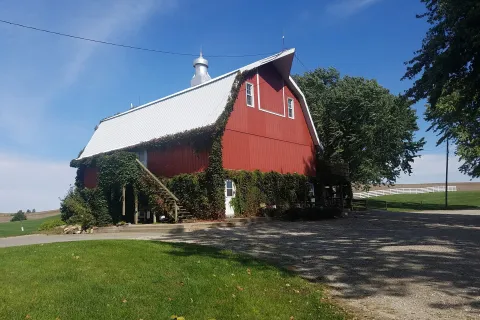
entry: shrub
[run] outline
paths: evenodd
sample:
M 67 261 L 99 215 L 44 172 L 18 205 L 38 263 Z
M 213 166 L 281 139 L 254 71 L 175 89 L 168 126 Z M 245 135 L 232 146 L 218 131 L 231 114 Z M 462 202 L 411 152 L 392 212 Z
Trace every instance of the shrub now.
M 68 224 L 77 224 L 81 225 L 83 230 L 84 230 L 88 229 L 92 227 L 96 224 L 94 216 L 91 213 L 88 212 L 76 215 L 75 215 L 69 218 L 67 221 Z
M 285 211 L 284 209 L 278 208 L 270 207 L 260 208 L 260 215 L 267 217 L 274 218 L 282 218 Z
M 89 213 L 87 206 L 83 198 L 82 198 L 78 189 L 70 188 L 67 194 L 61 201 L 60 207 L 61 217 L 63 221 L 68 223 L 69 219 L 75 216 L 83 215 Z
M 38 230 L 41 231 L 48 231 L 56 228 L 57 227 L 65 225 L 65 224 L 66 223 L 59 218 L 57 219 L 47 220 L 40 225 Z
M 90 211 L 93 216 L 94 220 L 94 224 L 97 226 L 104 226 L 112 224 L 112 217 L 109 213 L 109 208 L 108 203 L 104 195 L 99 188 L 90 189 L 82 189 L 80 193 L 85 202 L 88 206 Z
M 27 218 L 25 214 L 22 210 L 19 210 L 18 212 L 13 215 L 10 221 L 12 222 L 17 221 L 27 220 Z
M 95 197 L 101 197 L 93 191 L 86 189 L 80 190 L 76 188 L 71 188 L 63 200 L 62 198 L 60 209 L 61 215 L 61 219 L 68 224 L 80 224 L 84 230 L 96 225 L 97 221 L 93 213 L 93 209 L 97 209 L 97 206 L 100 200 Z

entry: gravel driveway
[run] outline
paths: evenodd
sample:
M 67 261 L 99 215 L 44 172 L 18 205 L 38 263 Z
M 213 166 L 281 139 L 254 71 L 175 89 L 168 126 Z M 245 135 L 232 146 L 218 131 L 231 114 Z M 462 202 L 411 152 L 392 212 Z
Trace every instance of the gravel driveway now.
M 128 234 L 105 234 L 62 236 L 30 236 L 0 239 L 0 247 L 5 246 L 62 241 L 120 238 L 153 239 L 204 244 L 243 252 L 284 265 L 310 279 L 328 284 L 332 289 L 332 294 L 359 315 L 380 319 L 480 319 L 480 210 L 443 213 L 407 213 L 377 212 L 357 214 L 350 218 L 326 221 L 289 223 L 277 222 L 233 228 L 210 229 L 174 235 Z

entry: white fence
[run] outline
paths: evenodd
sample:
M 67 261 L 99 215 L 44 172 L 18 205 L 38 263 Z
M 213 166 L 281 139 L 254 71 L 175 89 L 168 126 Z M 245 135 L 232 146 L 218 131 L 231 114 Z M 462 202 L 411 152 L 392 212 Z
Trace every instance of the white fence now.
M 359 199 L 388 195 L 403 194 L 419 194 L 426 193 L 441 192 L 445 192 L 445 186 L 431 186 L 433 187 L 411 188 L 391 188 L 383 190 L 379 190 L 364 192 L 353 193 L 354 198 Z M 448 186 L 448 191 L 453 192 L 457 191 L 457 186 Z

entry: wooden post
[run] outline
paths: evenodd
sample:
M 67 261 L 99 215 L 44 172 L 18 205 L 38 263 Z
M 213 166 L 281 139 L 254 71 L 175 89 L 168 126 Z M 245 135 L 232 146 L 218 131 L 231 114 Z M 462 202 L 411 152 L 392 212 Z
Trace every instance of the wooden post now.
M 347 207 L 352 208 L 353 192 L 352 185 L 350 181 L 347 184 L 347 194 L 348 198 Z
M 138 224 L 138 194 L 139 193 L 135 192 L 135 207 L 134 220 L 134 224 Z
M 156 216 L 155 212 L 152 212 L 153 218 L 153 223 L 154 225 L 157 221 L 156 220 Z
M 340 205 L 343 212 L 344 206 L 344 187 L 343 182 L 340 186 L 340 191 L 339 189 L 340 197 Z
M 126 188 L 124 185 L 122 188 L 122 215 L 125 216 L 126 212 L 126 205 L 125 200 Z
M 177 202 L 174 202 L 174 213 L 175 223 L 178 223 L 178 209 Z

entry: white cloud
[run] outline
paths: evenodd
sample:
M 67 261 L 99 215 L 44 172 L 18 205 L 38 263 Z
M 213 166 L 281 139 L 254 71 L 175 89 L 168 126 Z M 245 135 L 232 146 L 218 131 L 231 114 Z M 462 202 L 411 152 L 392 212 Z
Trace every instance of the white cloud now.
M 74 168 L 70 168 L 68 161 L 52 161 L 47 159 L 31 158 L 26 158 L 20 155 L 12 155 L 0 153 L 0 212 L 15 212 L 21 209 L 23 210 L 35 208 L 37 211 L 53 209 L 59 208 L 59 197 L 63 197 L 66 193 L 70 185 L 74 183 L 76 171 Z
M 326 8 L 327 15 L 328 14 L 338 18 L 346 18 L 351 16 L 383 0 L 335 0 L 335 2 L 328 5 Z
M 413 172 L 411 176 L 403 174 L 397 180 L 397 184 L 435 183 L 445 182 L 445 175 L 446 159 L 445 155 L 439 154 L 426 154 L 421 156 L 421 158 L 416 158 L 412 166 Z M 453 183 L 456 182 L 466 182 L 470 181 L 470 177 L 459 172 L 458 168 L 460 167 L 461 163 L 456 156 L 453 155 L 449 157 L 449 181 Z M 472 181 L 480 181 L 480 179 L 475 179 Z

